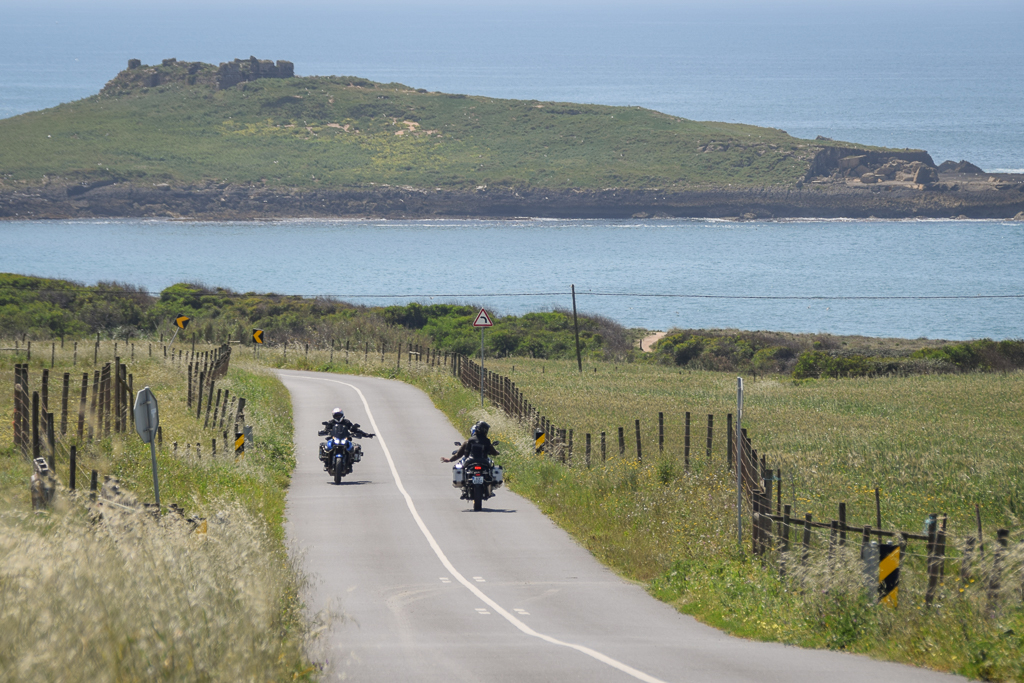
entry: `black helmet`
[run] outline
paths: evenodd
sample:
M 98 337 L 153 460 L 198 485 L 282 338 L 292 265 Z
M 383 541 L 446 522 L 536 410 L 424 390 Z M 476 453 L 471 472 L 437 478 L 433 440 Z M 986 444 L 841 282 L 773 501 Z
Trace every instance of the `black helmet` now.
M 335 408 L 332 414 L 333 418 L 338 421 L 342 420 L 344 417 L 343 409 L 339 408 Z
M 475 427 L 475 431 L 477 436 L 483 438 L 487 437 L 489 429 L 489 424 L 481 420 Z

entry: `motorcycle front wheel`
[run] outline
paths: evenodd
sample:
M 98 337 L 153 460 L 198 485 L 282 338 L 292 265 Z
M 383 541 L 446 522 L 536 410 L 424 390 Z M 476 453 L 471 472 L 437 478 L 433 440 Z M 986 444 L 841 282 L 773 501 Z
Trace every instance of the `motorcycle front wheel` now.
M 474 506 L 474 511 L 480 511 L 482 508 L 484 486 L 479 484 L 474 484 L 473 487 L 472 497 Z
M 339 485 L 341 480 L 343 471 L 343 463 L 341 459 L 336 459 L 334 465 L 334 483 Z

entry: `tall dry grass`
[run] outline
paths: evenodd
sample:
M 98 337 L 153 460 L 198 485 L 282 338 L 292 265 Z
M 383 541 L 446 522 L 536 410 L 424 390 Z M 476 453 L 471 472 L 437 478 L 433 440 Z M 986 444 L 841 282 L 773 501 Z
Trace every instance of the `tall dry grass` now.
M 231 431 L 231 418 L 205 426 L 206 408 L 198 420 L 186 402 L 186 365 L 165 357 L 157 343 L 151 359 L 147 343 L 137 343 L 133 362 L 130 344 L 102 341 L 93 364 L 93 342 L 81 342 L 76 360 L 72 342 L 40 356 L 34 344 L 30 367 L 30 391 L 39 391 L 42 369 L 50 369 L 50 409 L 59 418 L 62 373 L 72 373 L 68 435 L 56 438 L 55 469 L 60 486 L 55 507 L 42 516 L 30 513 L 28 482 L 32 465 L 11 446 L 13 363 L 28 361 L 25 353 L 0 356 L 0 437 L 0 664 L 2 680 L 184 680 L 191 681 L 307 679 L 315 674 L 307 641 L 315 627 L 297 597 L 305 578 L 285 552 L 282 527 L 285 491 L 294 462 L 290 400 L 287 391 L 265 368 L 234 358 L 229 374 L 216 387 L 247 399 L 246 422 L 255 428 L 255 443 L 240 457 L 225 447 L 224 430 Z M 127 364 L 137 390 L 150 385 L 159 402 L 163 444 L 157 455 L 162 504 L 178 503 L 188 514 L 206 517 L 205 533 L 197 534 L 173 512 L 157 520 L 141 513 L 104 508 L 100 518 L 86 504 L 90 470 L 119 478 L 121 486 L 141 502 L 154 501 L 150 453 L 129 423 L 128 432 L 104 436 L 94 424 L 94 438 L 76 438 L 81 372 L 89 372 L 90 397 L 94 370 L 117 355 Z M 68 492 L 70 447 L 78 448 L 77 496 Z
M 263 525 L 238 504 L 222 503 L 213 507 L 207 524 L 197 529 L 175 515 L 158 520 L 145 513 L 110 508 L 87 509 L 78 497 L 62 512 L 42 517 L 12 510 L 0 515 L 0 679 L 14 681 L 280 681 L 305 668 L 299 638 L 281 638 L 283 632 L 300 630 L 293 572 Z

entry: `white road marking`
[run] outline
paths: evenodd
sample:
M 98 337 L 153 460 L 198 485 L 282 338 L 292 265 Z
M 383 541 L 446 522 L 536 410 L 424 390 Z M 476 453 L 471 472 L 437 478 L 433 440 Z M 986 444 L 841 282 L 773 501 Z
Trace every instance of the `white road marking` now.
M 484 608 L 476 608 L 476 610 L 479 614 L 484 615 L 490 615 L 491 613 Z
M 476 582 L 481 583 L 485 582 L 487 581 L 483 578 L 478 576 L 473 577 L 473 578 Z
M 420 516 L 411 497 L 405 489 L 381 431 L 376 423 L 367 400 L 359 388 L 346 382 L 322 378 L 312 378 L 317 380 L 337 383 L 350 388 L 358 394 L 389 465 L 395 483 L 406 502 L 407 506 L 417 525 L 438 558 L 453 577 L 492 609 L 523 633 L 549 643 L 573 649 L 646 683 L 666 683 L 661 680 L 627 665 L 591 648 L 582 645 L 566 642 L 536 631 L 528 626 L 484 593 L 464 576 L 456 570 L 442 550 Z
M 451 583 L 450 579 L 447 577 L 440 577 L 440 581 L 443 583 L 447 584 Z
M 529 614 L 530 613 L 520 608 L 513 608 L 513 611 L 522 616 L 528 616 Z

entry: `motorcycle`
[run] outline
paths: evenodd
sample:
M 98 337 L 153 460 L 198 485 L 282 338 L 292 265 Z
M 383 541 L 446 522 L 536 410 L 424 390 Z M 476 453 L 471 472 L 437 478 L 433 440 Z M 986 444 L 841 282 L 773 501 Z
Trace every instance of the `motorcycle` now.
M 318 436 L 328 436 L 327 440 L 319 445 L 319 458 L 324 465 L 324 469 L 334 478 L 334 483 L 339 484 L 342 478 L 353 471 L 353 463 L 361 461 L 362 449 L 360 445 L 353 442 L 352 438 L 374 437 L 374 434 L 366 433 L 361 431 L 358 424 L 353 424 L 351 428 L 341 428 L 336 426 L 332 429 L 326 429 L 318 432 Z M 331 422 L 323 422 L 324 427 L 330 427 Z
M 499 465 L 494 464 L 492 460 L 486 456 L 482 459 L 474 459 L 471 455 L 467 455 L 463 460 L 455 463 L 452 470 L 453 476 L 452 483 L 453 487 L 462 490 L 461 500 L 473 500 L 473 511 L 480 511 L 482 507 L 482 502 L 496 495 L 494 490 L 503 486 L 503 468 Z M 499 442 L 495 440 L 492 445 L 497 446 Z M 461 442 L 455 442 L 455 446 L 461 446 Z M 457 449 L 452 455 L 457 454 Z

